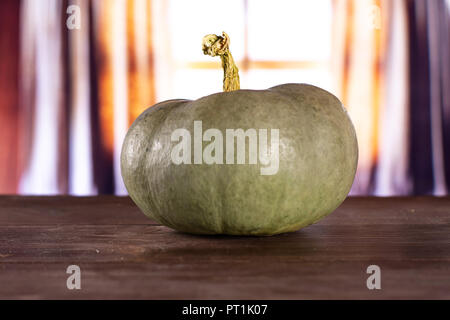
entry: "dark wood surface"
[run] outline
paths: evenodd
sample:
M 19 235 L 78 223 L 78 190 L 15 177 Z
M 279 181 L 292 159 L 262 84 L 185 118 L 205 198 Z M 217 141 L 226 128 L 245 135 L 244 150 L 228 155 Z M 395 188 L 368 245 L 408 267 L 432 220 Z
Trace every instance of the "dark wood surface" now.
M 352 298 L 385 299 L 413 299 L 450 298 L 450 198 L 419 197 L 415 198 L 349 198 L 332 214 L 318 223 L 293 233 L 270 237 L 195 236 L 177 232 L 151 221 L 142 214 L 129 198 L 108 196 L 90 197 L 36 197 L 0 196 L 0 298 L 59 298 L 190 299 L 348 299 Z M 68 290 L 66 269 L 71 263 L 81 267 L 81 290 Z M 377 264 L 381 269 L 381 290 L 367 290 L 367 266 Z

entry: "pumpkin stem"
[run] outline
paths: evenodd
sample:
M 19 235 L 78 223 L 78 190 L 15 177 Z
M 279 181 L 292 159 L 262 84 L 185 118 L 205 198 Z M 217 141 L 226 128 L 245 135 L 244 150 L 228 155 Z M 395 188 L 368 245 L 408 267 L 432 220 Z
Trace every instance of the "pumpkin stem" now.
M 213 56 L 220 56 L 224 72 L 223 85 L 223 91 L 227 92 L 230 91 L 239 90 L 240 88 L 239 71 L 236 65 L 229 49 L 230 40 L 228 35 L 223 31 L 222 36 L 218 36 L 214 34 L 210 34 L 203 37 L 202 46 L 203 54 Z

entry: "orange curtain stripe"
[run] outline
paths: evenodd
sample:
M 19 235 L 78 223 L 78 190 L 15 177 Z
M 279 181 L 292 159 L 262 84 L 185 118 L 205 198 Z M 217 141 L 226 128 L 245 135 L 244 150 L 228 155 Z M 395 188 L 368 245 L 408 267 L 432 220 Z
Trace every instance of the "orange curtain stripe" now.
M 19 115 L 18 102 L 19 44 L 19 16 L 20 2 L 14 0 L 0 1 L 0 98 L 0 193 L 7 193 L 12 194 L 16 192 L 19 178 L 18 157 L 19 152 L 18 143 L 18 127 Z
M 99 116 L 101 139 L 102 144 L 105 150 L 109 153 L 113 153 L 114 143 L 114 127 L 113 74 L 113 34 L 111 31 L 113 28 L 113 7 L 109 1 L 95 2 L 97 11 L 97 45 L 98 49 L 97 54 L 98 81 Z
M 151 16 L 151 0 L 129 0 L 127 3 L 127 35 L 128 43 L 127 47 L 128 67 L 128 115 L 129 125 L 147 108 L 155 103 L 155 91 L 153 71 L 152 35 Z

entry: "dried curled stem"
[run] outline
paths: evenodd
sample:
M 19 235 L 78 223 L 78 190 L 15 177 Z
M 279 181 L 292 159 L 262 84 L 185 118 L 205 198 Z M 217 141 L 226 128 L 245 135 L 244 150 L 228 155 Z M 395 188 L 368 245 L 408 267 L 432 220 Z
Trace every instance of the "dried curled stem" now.
M 213 56 L 220 56 L 224 72 L 223 87 L 224 92 L 238 90 L 240 89 L 239 71 L 236 65 L 229 49 L 230 40 L 228 35 L 223 31 L 222 36 L 218 36 L 214 34 L 210 34 L 203 37 L 202 46 L 203 54 Z

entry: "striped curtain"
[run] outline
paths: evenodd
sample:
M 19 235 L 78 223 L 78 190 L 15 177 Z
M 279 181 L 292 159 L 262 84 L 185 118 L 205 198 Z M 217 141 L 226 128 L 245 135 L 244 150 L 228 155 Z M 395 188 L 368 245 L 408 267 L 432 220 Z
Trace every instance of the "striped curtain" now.
M 119 157 L 122 140 L 130 124 L 144 109 L 155 102 L 154 96 L 152 44 L 152 31 L 150 23 L 151 5 L 150 0 L 87 1 L 31 0 L 13 1 L 1 1 L 1 15 L 7 19 L 8 28 L 15 27 L 17 32 L 8 31 L 10 43 L 2 42 L 1 54 L 9 56 L 2 60 L 9 69 L 7 74 L 2 72 L 2 104 L 0 109 L 2 122 L 0 169 L 0 193 L 45 194 L 69 193 L 77 195 L 103 193 L 122 194 L 126 192 L 120 177 Z M 76 5 L 79 10 L 80 29 L 70 29 L 65 25 L 72 12 L 65 12 L 72 5 Z M 21 85 L 16 89 L 11 83 L 6 87 L 8 75 L 15 75 L 13 83 Z
M 18 107 L 19 103 L 18 87 L 19 83 L 19 76 L 17 71 L 19 68 L 19 60 L 17 55 L 19 51 L 19 39 L 16 35 L 19 33 L 20 15 L 20 8 L 19 3 L 13 0 L 7 0 L 5 1 L 0 1 L 0 193 L 13 194 L 17 192 L 17 187 L 20 177 L 20 173 L 23 166 L 24 150 L 19 143 L 21 132 L 18 117 L 20 111 Z
M 147 107 L 155 103 L 157 96 L 169 96 L 170 70 L 176 67 L 167 59 L 165 49 L 175 45 L 167 43 L 174 20 L 166 19 L 171 1 L 155 0 L 1 0 L 0 5 L 0 194 L 71 194 L 78 195 L 111 193 L 126 194 L 120 175 L 119 160 L 121 143 L 129 125 Z M 332 72 L 334 79 L 334 91 L 344 103 L 355 125 L 359 141 L 360 157 L 357 175 L 351 194 L 382 195 L 430 194 L 439 195 L 447 194 L 450 183 L 450 6 L 448 0 L 330 0 L 333 4 Z M 68 28 L 68 17 L 78 19 L 81 28 Z
M 443 195 L 448 193 L 447 186 L 450 182 L 450 149 L 449 76 L 450 72 L 449 37 L 450 33 L 449 16 L 449 4 L 444 0 L 429 1 L 420 0 L 335 0 L 334 5 L 334 70 L 336 91 L 346 106 L 355 124 L 359 143 L 360 157 L 356 179 L 351 194 L 399 195 L 412 194 L 426 194 Z
M 442 195 L 447 193 L 450 186 L 450 52 L 450 2 L 443 0 L 430 1 L 416 0 L 408 0 L 407 4 L 408 20 L 410 28 L 409 48 L 410 56 L 410 76 L 409 80 L 410 118 L 410 173 L 413 178 L 412 193 L 417 194 L 432 194 Z

